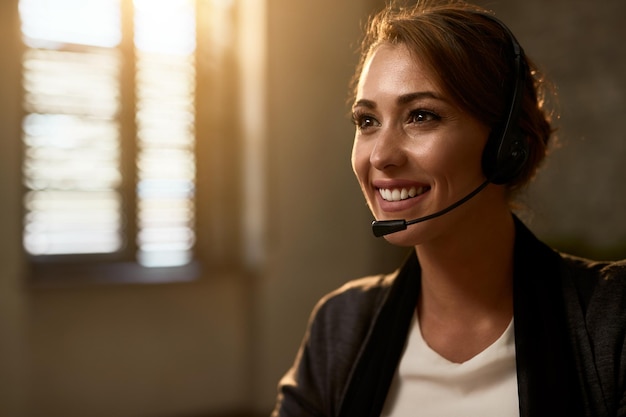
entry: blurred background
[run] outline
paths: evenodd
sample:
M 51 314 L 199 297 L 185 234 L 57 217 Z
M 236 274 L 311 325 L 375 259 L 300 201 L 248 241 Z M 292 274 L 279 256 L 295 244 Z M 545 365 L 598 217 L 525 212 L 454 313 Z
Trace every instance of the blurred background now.
M 349 82 L 352 77 L 362 25 L 369 14 L 383 5 L 383 0 L 62 0 L 0 0 L 0 271 L 0 417 L 250 417 L 270 415 L 278 380 L 292 363 L 313 305 L 321 296 L 352 278 L 393 270 L 405 253 L 371 237 L 369 214 L 350 168 L 349 157 L 353 131 L 348 115 Z M 536 234 L 558 248 L 583 256 L 606 259 L 626 258 L 626 93 L 626 3 L 621 0 L 495 0 L 478 2 L 507 22 L 525 49 L 557 86 L 560 142 L 532 187 L 522 196 L 521 216 Z

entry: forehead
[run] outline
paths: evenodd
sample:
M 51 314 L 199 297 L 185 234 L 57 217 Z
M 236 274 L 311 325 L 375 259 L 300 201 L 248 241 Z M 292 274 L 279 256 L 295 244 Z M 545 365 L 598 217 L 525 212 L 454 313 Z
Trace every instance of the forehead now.
M 429 91 L 437 93 L 441 92 L 430 69 L 403 44 L 381 44 L 372 51 L 364 64 L 357 87 L 357 99 L 364 98 L 369 98 L 373 99 L 377 96 L 386 95 L 398 96 L 417 91 Z

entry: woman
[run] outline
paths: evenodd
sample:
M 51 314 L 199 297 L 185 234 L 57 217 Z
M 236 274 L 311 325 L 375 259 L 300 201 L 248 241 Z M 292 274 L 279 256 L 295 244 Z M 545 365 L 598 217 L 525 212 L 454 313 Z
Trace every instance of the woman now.
M 626 262 L 597 263 L 558 253 L 537 240 L 511 212 L 512 196 L 530 181 L 545 155 L 552 128 L 542 100 L 542 81 L 508 29 L 484 10 L 456 1 L 437 5 L 421 3 L 410 9 L 389 7 L 370 21 L 357 74 L 353 118 L 356 128 L 352 158 L 354 171 L 375 219 L 375 232 L 393 244 L 415 248 L 402 267 L 392 274 L 353 281 L 322 299 L 315 309 L 294 365 L 281 381 L 274 416 L 626 416 Z

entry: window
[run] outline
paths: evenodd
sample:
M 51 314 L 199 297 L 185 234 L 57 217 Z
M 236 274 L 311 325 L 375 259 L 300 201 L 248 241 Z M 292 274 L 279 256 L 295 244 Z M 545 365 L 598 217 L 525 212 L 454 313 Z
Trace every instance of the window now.
M 230 63 L 220 55 L 229 46 L 214 47 L 224 39 L 216 37 L 215 26 L 200 24 L 200 16 L 210 15 L 223 26 L 231 12 L 224 3 L 218 8 L 210 2 L 186 0 L 19 0 L 24 45 L 23 64 L 24 116 L 23 120 L 24 248 L 35 269 L 49 272 L 60 264 L 63 275 L 71 268 L 98 265 L 105 268 L 108 281 L 113 271 L 117 277 L 125 265 L 148 277 L 171 276 L 172 268 L 191 266 L 208 249 L 196 232 L 209 214 L 221 214 L 220 220 L 236 224 L 236 197 L 228 197 L 201 207 L 199 199 L 221 187 L 238 186 L 236 132 L 218 128 L 233 118 L 235 103 L 221 100 L 235 83 L 232 79 L 219 79 L 223 89 L 211 89 L 219 76 L 228 72 Z M 198 164 L 199 154 L 214 159 L 228 158 L 230 173 L 202 170 Z M 236 239 L 220 240 L 219 252 L 230 251 L 232 259 Z M 221 120 L 198 116 L 198 111 L 210 113 L 215 106 L 221 106 Z

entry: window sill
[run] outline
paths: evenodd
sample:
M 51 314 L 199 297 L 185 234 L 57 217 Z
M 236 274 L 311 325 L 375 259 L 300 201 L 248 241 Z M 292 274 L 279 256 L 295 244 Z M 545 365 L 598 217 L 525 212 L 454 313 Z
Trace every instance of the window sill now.
M 30 266 L 29 288 L 36 289 L 81 287 L 93 285 L 119 285 L 123 284 L 138 285 L 148 285 L 191 282 L 200 278 L 201 266 L 199 262 L 194 262 L 185 265 L 173 267 L 145 267 L 133 262 L 119 262 L 117 263 L 93 263 L 71 264 L 35 263 Z

